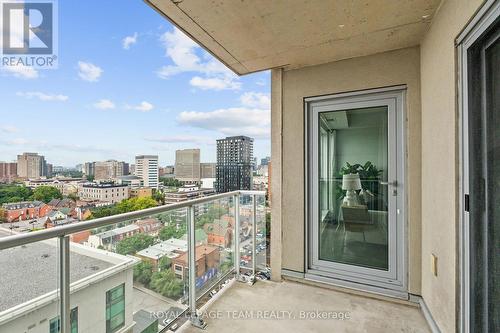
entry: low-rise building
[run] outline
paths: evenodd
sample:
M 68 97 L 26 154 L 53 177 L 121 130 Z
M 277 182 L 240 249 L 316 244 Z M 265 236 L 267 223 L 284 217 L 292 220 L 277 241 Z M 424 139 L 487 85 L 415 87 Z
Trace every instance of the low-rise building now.
M 197 279 L 203 277 L 208 271 L 212 270 L 216 270 L 219 265 L 220 258 L 219 251 L 218 247 L 209 245 L 197 245 L 195 252 L 196 268 L 195 270 Z M 172 269 L 174 273 L 177 278 L 183 280 L 188 278 L 188 253 L 186 252 L 175 258 L 173 258 L 172 263 Z
M 135 198 L 152 197 L 153 193 L 153 189 L 151 188 L 132 188 L 130 191 L 130 196 L 131 198 Z
M 126 226 L 102 232 L 89 236 L 88 240 L 85 245 L 95 248 L 102 248 L 110 250 L 114 250 L 116 248 L 116 244 L 122 240 L 129 237 L 141 232 L 140 228 L 136 224 L 131 224 Z
M 203 197 L 215 194 L 214 189 L 201 189 L 195 185 L 186 185 L 179 188 L 177 192 L 165 192 L 165 204 L 171 204 L 191 200 L 196 198 Z
M 156 218 L 145 218 L 147 219 L 137 220 L 134 224 L 139 227 L 141 232 L 153 236 L 157 236 L 159 232 L 163 227 L 163 223 L 159 220 Z
M 208 223 L 203 226 L 204 230 L 207 235 L 207 243 L 210 245 L 223 246 L 221 247 L 229 248 L 232 243 L 232 236 L 233 234 L 232 229 L 227 221 L 219 219 L 215 219 L 213 223 Z
M 112 204 L 121 202 L 121 201 L 130 197 L 130 190 L 128 186 L 123 184 L 105 183 L 85 183 L 79 185 L 78 195 L 80 199 L 85 200 L 95 200 L 112 203 Z
M 167 258 L 173 259 L 188 251 L 187 240 L 178 239 L 174 238 L 169 239 L 153 245 L 147 248 L 136 253 L 136 256 L 142 259 L 142 260 L 150 262 L 156 270 L 159 264 L 159 260 L 164 257 L 169 257 Z
M 50 206 L 40 201 L 25 201 L 27 202 L 22 202 L 3 204 L 2 207 L 6 213 L 4 217 L 7 222 L 19 221 L 24 220 L 37 219 L 46 216 L 51 210 Z

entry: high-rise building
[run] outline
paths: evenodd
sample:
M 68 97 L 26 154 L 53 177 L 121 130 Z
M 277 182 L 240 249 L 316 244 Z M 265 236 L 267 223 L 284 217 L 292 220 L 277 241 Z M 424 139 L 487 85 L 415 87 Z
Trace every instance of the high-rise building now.
M 46 176 L 48 176 L 48 168 L 44 156 L 40 155 L 36 153 L 23 153 L 22 155 L 18 155 L 17 160 L 17 173 L 20 178 L 29 179 L 34 179 Z
M 17 176 L 17 163 L 15 162 L 0 162 L 0 182 L 7 182 L 9 183 L 14 180 Z
M 149 187 L 153 188 L 158 189 L 159 181 L 159 174 L 158 155 L 140 155 L 135 157 L 135 175 L 142 178 L 145 187 Z
M 104 161 L 94 162 L 94 176 L 95 180 L 108 180 L 116 178 L 125 175 L 125 170 L 126 172 L 128 168 L 124 162 L 113 160 Z
M 271 159 L 268 155 L 267 157 L 261 159 L 261 165 L 268 165 Z
M 200 182 L 200 149 L 185 149 L 181 150 L 176 150 L 175 168 L 175 178 L 185 183 L 191 184 Z
M 95 162 L 85 162 L 83 165 L 82 170 L 83 174 L 88 178 L 89 177 L 95 177 Z
M 226 192 L 236 190 L 252 190 L 252 184 L 253 142 L 253 139 L 245 136 L 235 136 L 217 140 L 217 154 L 216 179 L 215 188 L 218 193 Z
M 200 163 L 200 174 L 201 178 L 215 178 L 216 172 L 216 163 Z

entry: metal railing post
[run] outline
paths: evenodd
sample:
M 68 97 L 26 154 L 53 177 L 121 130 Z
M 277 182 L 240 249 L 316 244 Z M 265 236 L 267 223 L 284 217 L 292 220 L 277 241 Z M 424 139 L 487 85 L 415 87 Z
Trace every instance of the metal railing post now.
M 70 318 L 70 249 L 69 236 L 59 236 L 59 279 L 60 301 L 60 323 L 61 333 L 71 333 Z
M 256 250 L 257 246 L 256 245 L 256 236 L 257 230 L 256 221 L 257 223 L 256 214 L 256 195 L 252 193 L 252 252 L 253 256 L 252 265 L 252 282 L 255 282 L 256 276 L 257 255 Z
M 188 259 L 189 265 L 188 269 L 189 291 L 188 289 L 189 300 L 190 320 L 192 325 L 199 328 L 205 328 L 206 324 L 203 319 L 198 316 L 196 308 L 196 260 L 195 219 L 195 214 L 194 205 L 187 206 L 187 218 L 188 240 Z
M 234 257 L 235 263 L 236 281 L 240 281 L 240 262 L 241 258 L 240 253 L 240 201 L 240 195 L 239 193 L 234 196 L 234 205 L 235 213 L 234 211 L 235 221 L 234 231 L 235 246 Z

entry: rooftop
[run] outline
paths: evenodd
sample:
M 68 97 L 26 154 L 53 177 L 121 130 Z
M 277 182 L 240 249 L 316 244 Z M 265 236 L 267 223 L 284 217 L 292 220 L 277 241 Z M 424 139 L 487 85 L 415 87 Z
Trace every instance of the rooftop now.
M 181 253 L 187 251 L 187 241 L 180 239 L 171 238 L 169 239 L 158 243 L 138 252 L 137 251 L 137 255 L 144 257 L 153 259 L 157 259 L 165 256 L 174 257 L 170 255 L 175 252 Z
M 27 208 L 32 208 L 41 206 L 46 205 L 42 202 L 40 201 L 24 201 L 26 202 L 7 203 L 2 205 L 2 207 L 8 210 L 18 209 Z
M 96 236 L 102 238 L 107 238 L 125 233 L 132 231 L 138 230 L 139 228 L 136 224 L 131 224 L 126 226 L 102 232 L 95 235 Z
M 0 276 L 0 295 L 2 295 L 0 302 L 0 313 L 12 307 L 26 302 L 55 290 L 58 288 L 58 254 L 57 242 L 46 241 L 44 242 L 37 242 L 24 246 L 12 248 L 0 251 L 0 266 L 9 269 L 2 269 Z M 70 263 L 70 279 L 71 283 L 95 274 L 115 265 L 110 262 L 101 260 L 95 257 L 84 255 L 77 253 L 72 249 Z M 8 236 L 11 234 L 3 230 L 0 230 L 0 238 Z

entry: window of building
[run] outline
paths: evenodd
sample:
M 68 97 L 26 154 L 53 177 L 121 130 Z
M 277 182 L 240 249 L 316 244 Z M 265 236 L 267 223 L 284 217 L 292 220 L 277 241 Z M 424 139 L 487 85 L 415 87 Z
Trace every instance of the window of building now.
M 125 325 L 125 285 L 121 283 L 121 285 L 110 290 L 106 292 L 106 333 L 113 333 L 117 331 Z
M 71 310 L 70 315 L 70 323 L 71 333 L 78 333 L 78 307 L 76 307 Z M 60 317 L 58 316 L 56 317 L 51 319 L 49 323 L 49 332 L 52 333 L 59 333 L 60 331 Z

